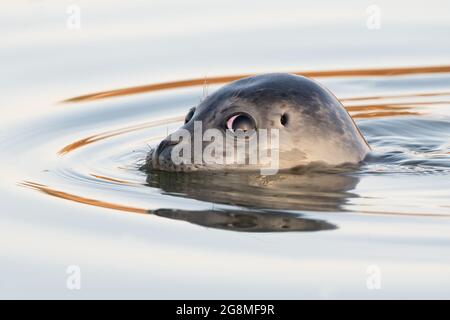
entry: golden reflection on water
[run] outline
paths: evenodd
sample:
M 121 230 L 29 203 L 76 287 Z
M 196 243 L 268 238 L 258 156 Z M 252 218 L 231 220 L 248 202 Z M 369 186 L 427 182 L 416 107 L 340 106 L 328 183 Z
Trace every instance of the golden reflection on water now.
M 345 106 L 346 109 L 354 119 L 367 118 L 389 117 L 396 116 L 401 116 L 420 115 L 421 113 L 417 111 L 411 111 L 414 107 L 414 103 L 393 103 L 389 104 L 371 104 L 363 105 Z M 419 105 L 423 105 L 426 103 L 420 103 Z M 429 102 L 425 104 L 430 104 Z
M 400 103 L 378 104 L 357 105 L 351 106 L 344 106 L 350 113 L 353 118 L 376 118 L 381 117 L 404 116 L 420 115 L 424 113 L 417 111 L 417 107 L 424 107 L 428 105 L 450 105 L 450 101 L 427 101 L 423 102 L 410 102 Z
M 20 185 L 34 189 L 44 193 L 48 195 L 76 202 L 93 206 L 111 209 L 123 211 L 128 212 L 144 214 L 149 212 L 147 210 L 139 208 L 116 204 L 99 200 L 87 198 L 79 196 L 69 193 L 57 190 L 41 184 L 28 181 L 20 183 Z
M 450 95 L 450 92 L 428 92 L 426 93 L 420 93 L 416 94 L 412 93 L 408 94 L 384 95 L 374 96 L 354 97 L 342 98 L 338 99 L 342 102 L 356 101 L 365 100 L 376 100 L 381 99 L 402 98 L 423 97 L 443 96 L 447 96 Z
M 64 100 L 63 102 L 80 102 L 103 99 L 113 97 L 155 91 L 195 86 L 204 86 L 206 79 L 207 84 L 221 84 L 237 80 L 241 78 L 253 75 L 254 74 L 242 74 L 240 75 L 223 76 L 208 78 L 200 78 L 169 82 L 146 85 L 100 92 L 75 97 Z M 343 77 L 366 76 L 392 76 L 413 74 L 445 73 L 450 71 L 450 66 L 429 66 L 427 67 L 413 67 L 391 68 L 365 69 L 359 69 L 314 71 L 292 72 L 295 74 L 313 78 L 328 77 Z
M 115 178 L 113 178 L 101 175 L 91 173 L 90 176 L 91 176 L 98 179 L 103 180 L 110 182 L 117 183 L 124 185 L 136 185 L 135 183 L 131 183 L 131 182 Z
M 139 130 L 157 126 L 170 124 L 184 119 L 184 116 L 176 116 L 178 117 L 173 117 L 159 120 L 146 122 L 141 124 L 130 126 L 123 128 L 115 130 L 106 131 L 106 132 L 90 136 L 76 141 L 67 145 L 57 152 L 60 156 L 68 153 L 74 150 L 92 143 L 112 137 L 132 132 Z

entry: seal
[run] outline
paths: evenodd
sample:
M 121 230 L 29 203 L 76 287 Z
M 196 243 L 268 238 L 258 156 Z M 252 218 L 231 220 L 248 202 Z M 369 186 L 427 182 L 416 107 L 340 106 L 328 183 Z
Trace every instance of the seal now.
M 252 131 L 277 130 L 279 142 L 277 148 L 279 169 L 290 169 L 316 163 L 332 166 L 360 163 L 370 151 L 370 147 L 349 114 L 337 98 L 326 88 L 314 80 L 301 76 L 284 73 L 258 75 L 240 79 L 224 86 L 205 99 L 196 107 L 191 108 L 186 116 L 184 125 L 159 143 L 157 147 L 150 151 L 146 161 L 146 170 L 179 171 L 253 169 L 261 167 L 260 163 L 255 165 L 227 163 L 213 165 L 203 162 L 193 161 L 199 151 L 192 148 L 191 161 L 176 164 L 172 158 L 172 152 L 182 139 L 173 137 L 179 136 L 179 129 L 193 134 L 196 123 L 200 123 L 203 130 L 215 129 L 224 134 Z M 201 151 L 205 150 L 212 141 L 201 141 Z M 190 142 L 194 145 L 196 140 L 192 134 Z

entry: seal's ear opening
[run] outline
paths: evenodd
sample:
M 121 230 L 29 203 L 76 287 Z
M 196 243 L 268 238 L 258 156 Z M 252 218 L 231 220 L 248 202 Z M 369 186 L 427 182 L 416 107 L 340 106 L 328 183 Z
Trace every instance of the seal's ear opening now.
M 280 121 L 283 126 L 287 126 L 289 118 L 287 114 L 285 113 L 281 115 Z

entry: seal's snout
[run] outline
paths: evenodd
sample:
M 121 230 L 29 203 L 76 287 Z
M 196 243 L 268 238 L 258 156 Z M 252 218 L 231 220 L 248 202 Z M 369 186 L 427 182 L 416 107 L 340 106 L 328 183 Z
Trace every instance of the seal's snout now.
M 161 141 L 156 150 L 155 155 L 158 155 L 162 153 L 167 147 L 172 146 L 173 146 L 179 143 L 179 141 L 177 141 L 171 140 L 171 138 L 170 136 Z

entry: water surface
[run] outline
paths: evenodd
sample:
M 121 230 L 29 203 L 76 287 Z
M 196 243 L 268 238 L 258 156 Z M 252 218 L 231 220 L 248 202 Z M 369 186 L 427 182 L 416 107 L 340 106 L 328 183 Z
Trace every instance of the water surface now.
M 49 1 L 30 1 L 7 6 L 3 22 L 7 26 L 1 52 L 3 64 L 0 145 L 2 171 L 0 227 L 0 297 L 245 298 L 327 298 L 450 297 L 450 48 L 447 39 L 450 27 L 438 0 L 427 6 L 434 18 L 422 17 L 420 4 L 410 3 L 409 19 L 402 17 L 400 7 L 381 2 L 384 18 L 381 30 L 366 30 L 366 5 L 340 6 L 324 1 L 308 9 L 299 2 L 263 3 L 258 7 L 243 5 L 238 13 L 228 5 L 195 4 L 188 10 L 182 2 L 168 8 L 165 3 L 141 4 L 140 11 L 115 1 L 106 7 L 99 2 L 80 4 L 83 14 L 81 30 L 65 29 L 65 5 Z M 284 71 L 310 76 L 330 89 L 349 111 L 374 151 L 360 167 L 344 172 L 323 172 L 314 170 L 263 177 L 257 174 L 181 174 L 139 171 L 149 149 L 182 124 L 186 111 L 222 85 L 248 74 Z M 82 289 L 74 292 L 66 288 L 66 268 L 74 264 L 82 269 Z M 381 271 L 381 290 L 371 290 L 366 286 L 372 265 Z M 231 26 L 224 17 L 233 18 Z

